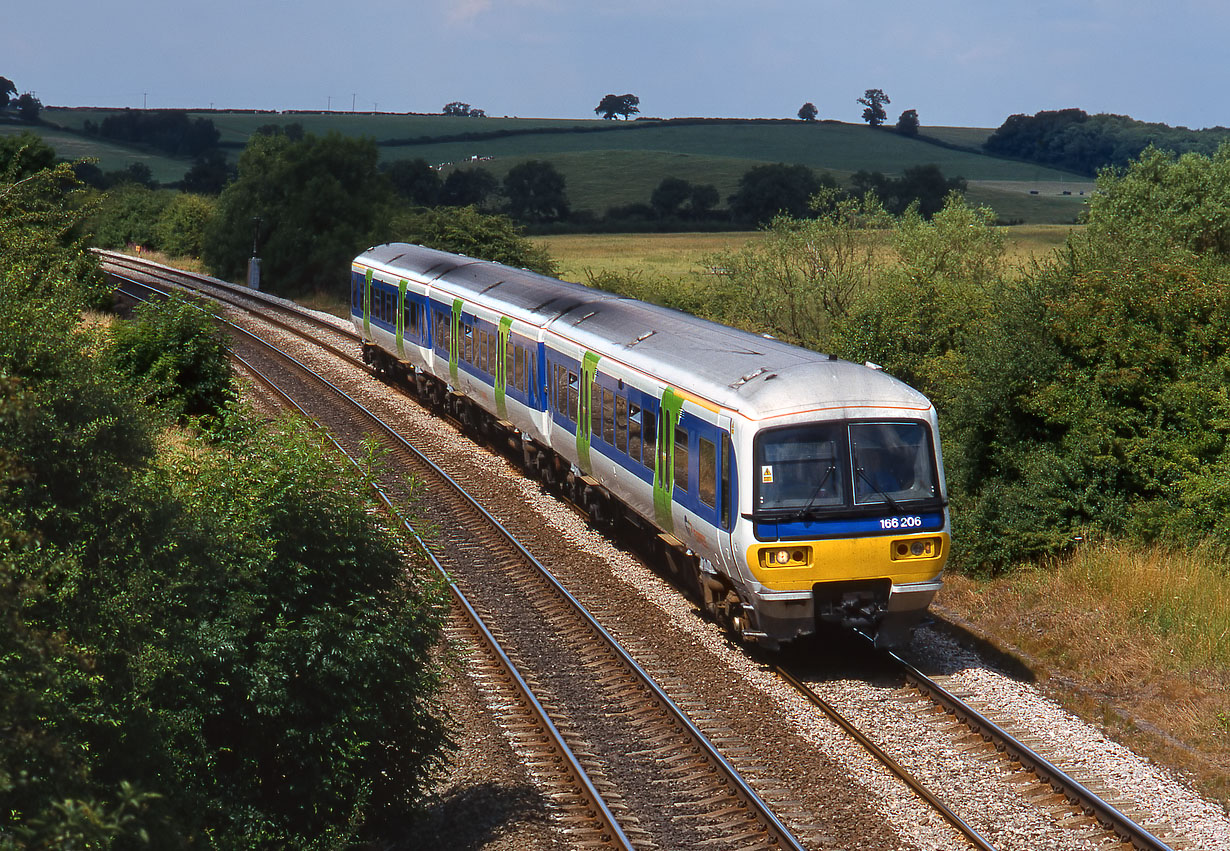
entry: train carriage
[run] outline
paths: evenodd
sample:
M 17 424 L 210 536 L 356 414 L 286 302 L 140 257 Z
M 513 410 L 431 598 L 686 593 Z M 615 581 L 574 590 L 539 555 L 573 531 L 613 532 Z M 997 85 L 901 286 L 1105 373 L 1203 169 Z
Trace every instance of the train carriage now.
M 854 364 L 646 303 L 512 268 L 403 243 L 372 247 L 353 262 L 351 316 L 364 339 L 365 358 L 481 428 L 501 430 L 521 446 L 526 465 L 552 484 L 563 484 L 600 521 L 620 515 L 660 541 L 671 563 L 692 576 L 710 610 L 749 638 L 771 645 L 812 633 L 820 620 L 862 629 L 883 645 L 902 645 L 939 586 L 949 542 L 949 522 L 935 409 L 923 395 L 871 365 Z

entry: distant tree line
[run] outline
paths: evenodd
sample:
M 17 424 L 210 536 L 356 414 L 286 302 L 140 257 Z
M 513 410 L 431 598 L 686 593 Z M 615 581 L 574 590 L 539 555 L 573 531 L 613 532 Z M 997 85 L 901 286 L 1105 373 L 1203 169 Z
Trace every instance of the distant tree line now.
M 1211 155 L 1230 137 L 1230 129 L 1221 127 L 1199 130 L 1139 121 L 1128 116 L 1102 113 L 1090 115 L 1079 108 L 1050 111 L 1042 111 L 1032 115 L 1018 114 L 1010 116 L 984 144 L 984 150 L 992 154 L 1027 160 L 1092 176 L 1105 167 L 1125 168 L 1151 146 L 1178 154 L 1193 152 Z
M 101 124 L 87 120 L 83 126 L 85 134 L 124 143 L 149 146 L 173 156 L 197 157 L 219 146 L 220 134 L 210 118 L 191 119 L 184 110 L 126 110 L 103 119 Z

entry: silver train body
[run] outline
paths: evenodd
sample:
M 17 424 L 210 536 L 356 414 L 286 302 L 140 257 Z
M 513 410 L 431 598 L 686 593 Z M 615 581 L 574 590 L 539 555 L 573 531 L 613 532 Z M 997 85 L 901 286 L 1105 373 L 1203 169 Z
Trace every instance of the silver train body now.
M 353 261 L 351 312 L 368 360 L 460 405 L 474 406 L 524 447 L 526 461 L 549 479 L 565 476 L 584 505 L 621 512 L 645 533 L 657 536 L 671 564 L 690 572 L 707 608 L 750 638 L 771 646 L 813 633 L 821 621 L 860 629 L 885 646 L 902 645 L 939 588 L 951 537 L 935 407 L 923 395 L 871 365 L 854 364 L 650 304 L 505 266 L 407 244 L 372 247 Z

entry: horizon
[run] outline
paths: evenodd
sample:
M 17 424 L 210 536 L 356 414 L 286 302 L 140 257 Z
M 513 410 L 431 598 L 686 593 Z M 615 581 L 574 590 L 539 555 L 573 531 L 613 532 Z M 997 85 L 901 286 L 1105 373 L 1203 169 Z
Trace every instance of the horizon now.
M 766 0 L 753 8 L 733 0 L 681 0 L 668 4 L 621 0 L 595 7 L 545 0 L 358 0 L 340 16 L 334 7 L 307 0 L 289 16 L 283 4 L 221 0 L 195 15 L 146 0 L 115 0 L 104 19 L 35 3 L 17 12 L 17 32 L 50 34 L 48 38 L 15 38 L 0 73 L 51 107 L 185 109 L 437 114 L 447 102 L 464 101 L 492 116 L 586 119 L 605 93 L 635 93 L 644 115 L 658 117 L 793 118 L 804 102 L 816 104 L 820 118 L 859 124 L 863 90 L 880 87 L 890 96 L 889 124 L 905 109 L 916 109 L 922 126 L 995 128 L 1011 115 L 1074 108 L 1192 129 L 1230 125 L 1230 94 L 1205 82 L 1219 79 L 1230 10 L 1209 0 L 1177 0 L 1161 10 L 1140 0 L 1098 0 L 1080 5 L 1047 0 L 1026 8 L 943 0 L 921 7 L 889 0 L 873 0 L 857 6 L 826 0 Z M 99 25 L 108 21 L 140 41 L 140 49 L 117 50 L 99 36 Z

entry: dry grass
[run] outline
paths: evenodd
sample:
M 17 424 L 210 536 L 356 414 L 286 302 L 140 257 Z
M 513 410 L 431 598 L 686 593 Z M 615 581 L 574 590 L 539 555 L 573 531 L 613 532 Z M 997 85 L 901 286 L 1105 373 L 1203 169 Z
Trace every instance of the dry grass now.
M 595 272 L 639 273 L 650 278 L 660 277 L 676 280 L 687 280 L 703 274 L 703 258 L 715 252 L 739 249 L 749 241 L 761 238 L 761 231 L 716 233 L 555 235 L 539 237 L 534 240 L 544 246 L 559 265 L 560 278 L 583 283 L 587 281 L 587 271 Z M 1075 225 L 1022 225 L 1003 228 L 1010 267 L 1027 265 L 1034 260 L 1043 260 L 1061 246 Z
M 937 601 L 939 607 L 975 625 L 998 644 L 1019 648 L 1036 672 L 1064 702 L 1090 720 L 1102 724 L 1132 748 L 1188 774 L 1203 791 L 1230 807 L 1230 577 L 1222 563 L 1202 553 L 1146 548 L 1087 547 L 1069 558 L 988 581 L 952 576 Z

